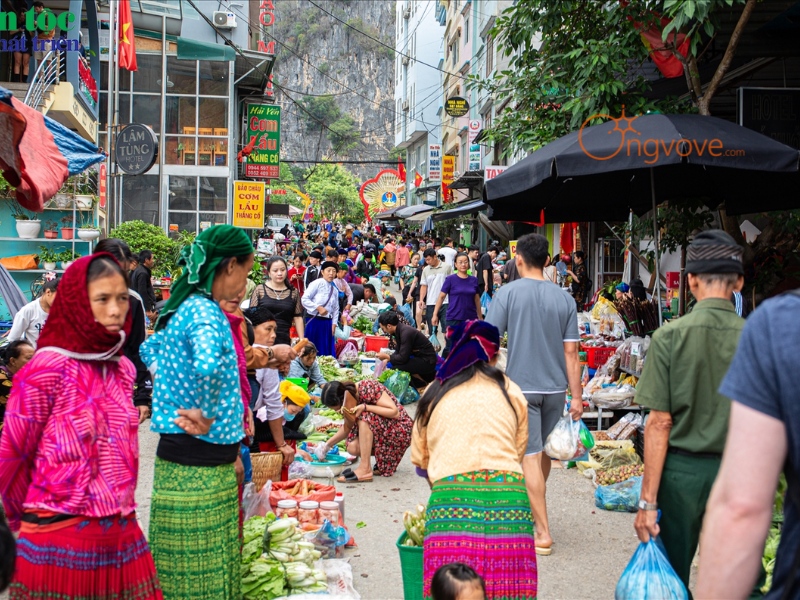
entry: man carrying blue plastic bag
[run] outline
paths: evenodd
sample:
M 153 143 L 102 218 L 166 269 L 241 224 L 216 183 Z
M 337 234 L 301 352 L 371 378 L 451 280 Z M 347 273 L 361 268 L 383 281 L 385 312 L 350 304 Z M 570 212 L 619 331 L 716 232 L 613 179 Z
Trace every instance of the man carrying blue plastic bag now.
M 732 292 L 741 290 L 743 283 L 742 248 L 726 233 L 718 229 L 699 233 L 687 249 L 687 283 L 698 302 L 692 313 L 662 327 L 654 333 L 641 378 L 637 386 L 636 403 L 651 409 L 645 429 L 644 474 L 639 509 L 634 526 L 641 541 L 645 542 L 659 535 L 671 564 L 687 588 L 708 498 L 719 468 L 726 437 L 731 401 L 717 392 L 719 386 L 732 360 L 744 322 L 735 312 L 730 300 Z M 662 511 L 661 523 L 656 523 L 658 508 Z

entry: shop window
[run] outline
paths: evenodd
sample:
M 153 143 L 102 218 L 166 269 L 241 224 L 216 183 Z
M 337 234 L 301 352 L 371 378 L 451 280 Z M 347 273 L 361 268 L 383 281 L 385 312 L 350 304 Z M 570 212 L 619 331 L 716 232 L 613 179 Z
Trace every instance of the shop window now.
M 161 97 L 158 95 L 133 94 L 133 109 L 132 122 L 145 124 L 150 126 L 156 132 L 160 131 L 161 123 Z
M 148 175 L 130 176 L 122 175 L 121 180 L 121 203 L 122 207 L 121 216 L 123 221 L 140 220 L 160 227 L 159 195 L 159 175 Z
M 176 229 L 196 232 L 214 224 L 227 222 L 228 202 L 228 179 L 223 177 L 217 178 L 188 176 L 177 176 L 171 175 L 169 179 L 169 225 L 170 231 Z
M 199 117 L 198 126 L 205 129 L 210 129 L 223 127 L 227 127 L 228 107 L 228 99 L 206 98 L 199 98 Z M 211 131 L 205 132 L 198 132 L 202 135 L 212 135 Z
M 197 99 L 193 97 L 167 97 L 166 102 L 166 133 L 171 134 L 195 135 L 197 125 L 196 121 L 197 105 Z M 189 127 L 191 131 L 187 130 Z
M 168 94 L 185 94 L 196 95 L 197 77 L 196 73 L 197 65 L 197 61 L 178 60 L 176 56 L 167 56 L 167 70 L 169 82 L 173 83 L 172 87 L 168 87 Z
M 223 61 L 199 61 L 199 74 L 198 78 L 199 90 L 199 95 L 205 95 L 228 96 L 229 62 Z
M 162 65 L 162 59 L 161 54 L 149 54 L 137 52 L 137 64 L 138 68 L 133 77 L 133 88 L 135 92 L 144 92 L 161 93 Z
M 139 10 L 143 13 L 162 15 L 179 19 L 182 17 L 180 0 L 133 0 L 132 4 L 132 8 L 139 3 Z

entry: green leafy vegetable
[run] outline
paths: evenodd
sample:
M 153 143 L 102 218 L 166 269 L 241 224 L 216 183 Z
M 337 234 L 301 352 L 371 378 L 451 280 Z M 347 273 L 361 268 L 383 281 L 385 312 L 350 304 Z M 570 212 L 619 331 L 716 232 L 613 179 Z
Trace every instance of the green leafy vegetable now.
M 366 527 L 367 525 L 365 522 L 361 521 L 359 521 L 356 525 L 357 528 L 360 529 Z

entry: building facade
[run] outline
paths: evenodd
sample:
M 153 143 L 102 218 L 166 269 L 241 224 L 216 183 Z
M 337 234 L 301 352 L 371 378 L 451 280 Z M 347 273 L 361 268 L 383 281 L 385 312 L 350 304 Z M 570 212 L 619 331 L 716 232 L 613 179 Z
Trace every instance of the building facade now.
M 441 53 L 441 26 L 436 17 L 437 4 L 433 1 L 413 0 L 397 0 L 396 4 L 395 73 L 395 147 L 406 150 L 406 205 L 425 203 L 436 205 L 441 194 L 440 181 L 436 163 L 439 140 L 440 75 L 437 69 Z M 434 158 L 433 170 L 431 170 L 430 159 L 432 153 Z

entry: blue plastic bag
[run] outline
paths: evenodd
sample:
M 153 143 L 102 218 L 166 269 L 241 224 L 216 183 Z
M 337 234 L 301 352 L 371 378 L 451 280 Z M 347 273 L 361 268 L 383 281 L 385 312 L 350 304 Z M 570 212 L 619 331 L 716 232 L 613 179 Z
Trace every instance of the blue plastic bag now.
M 395 397 L 400 402 L 409 387 L 410 381 L 410 374 L 404 371 L 396 370 L 384 383 L 384 385 Z
M 483 292 L 480 299 L 480 303 L 483 310 L 484 316 L 487 312 L 492 298 L 487 292 Z
M 599 486 L 595 491 L 595 503 L 596 507 L 606 510 L 624 512 L 638 512 L 638 502 L 641 495 L 642 476 L 636 476 L 622 482 L 605 486 Z
M 406 405 L 417 401 L 420 399 L 420 395 L 417 389 L 413 386 L 409 385 L 404 395 L 399 400 L 402 405 Z
M 666 552 L 659 538 L 651 538 L 650 542 L 640 544 L 621 576 L 615 589 L 615 600 L 639 600 L 643 599 L 674 600 L 688 600 L 689 596 L 685 586 L 669 562 Z

